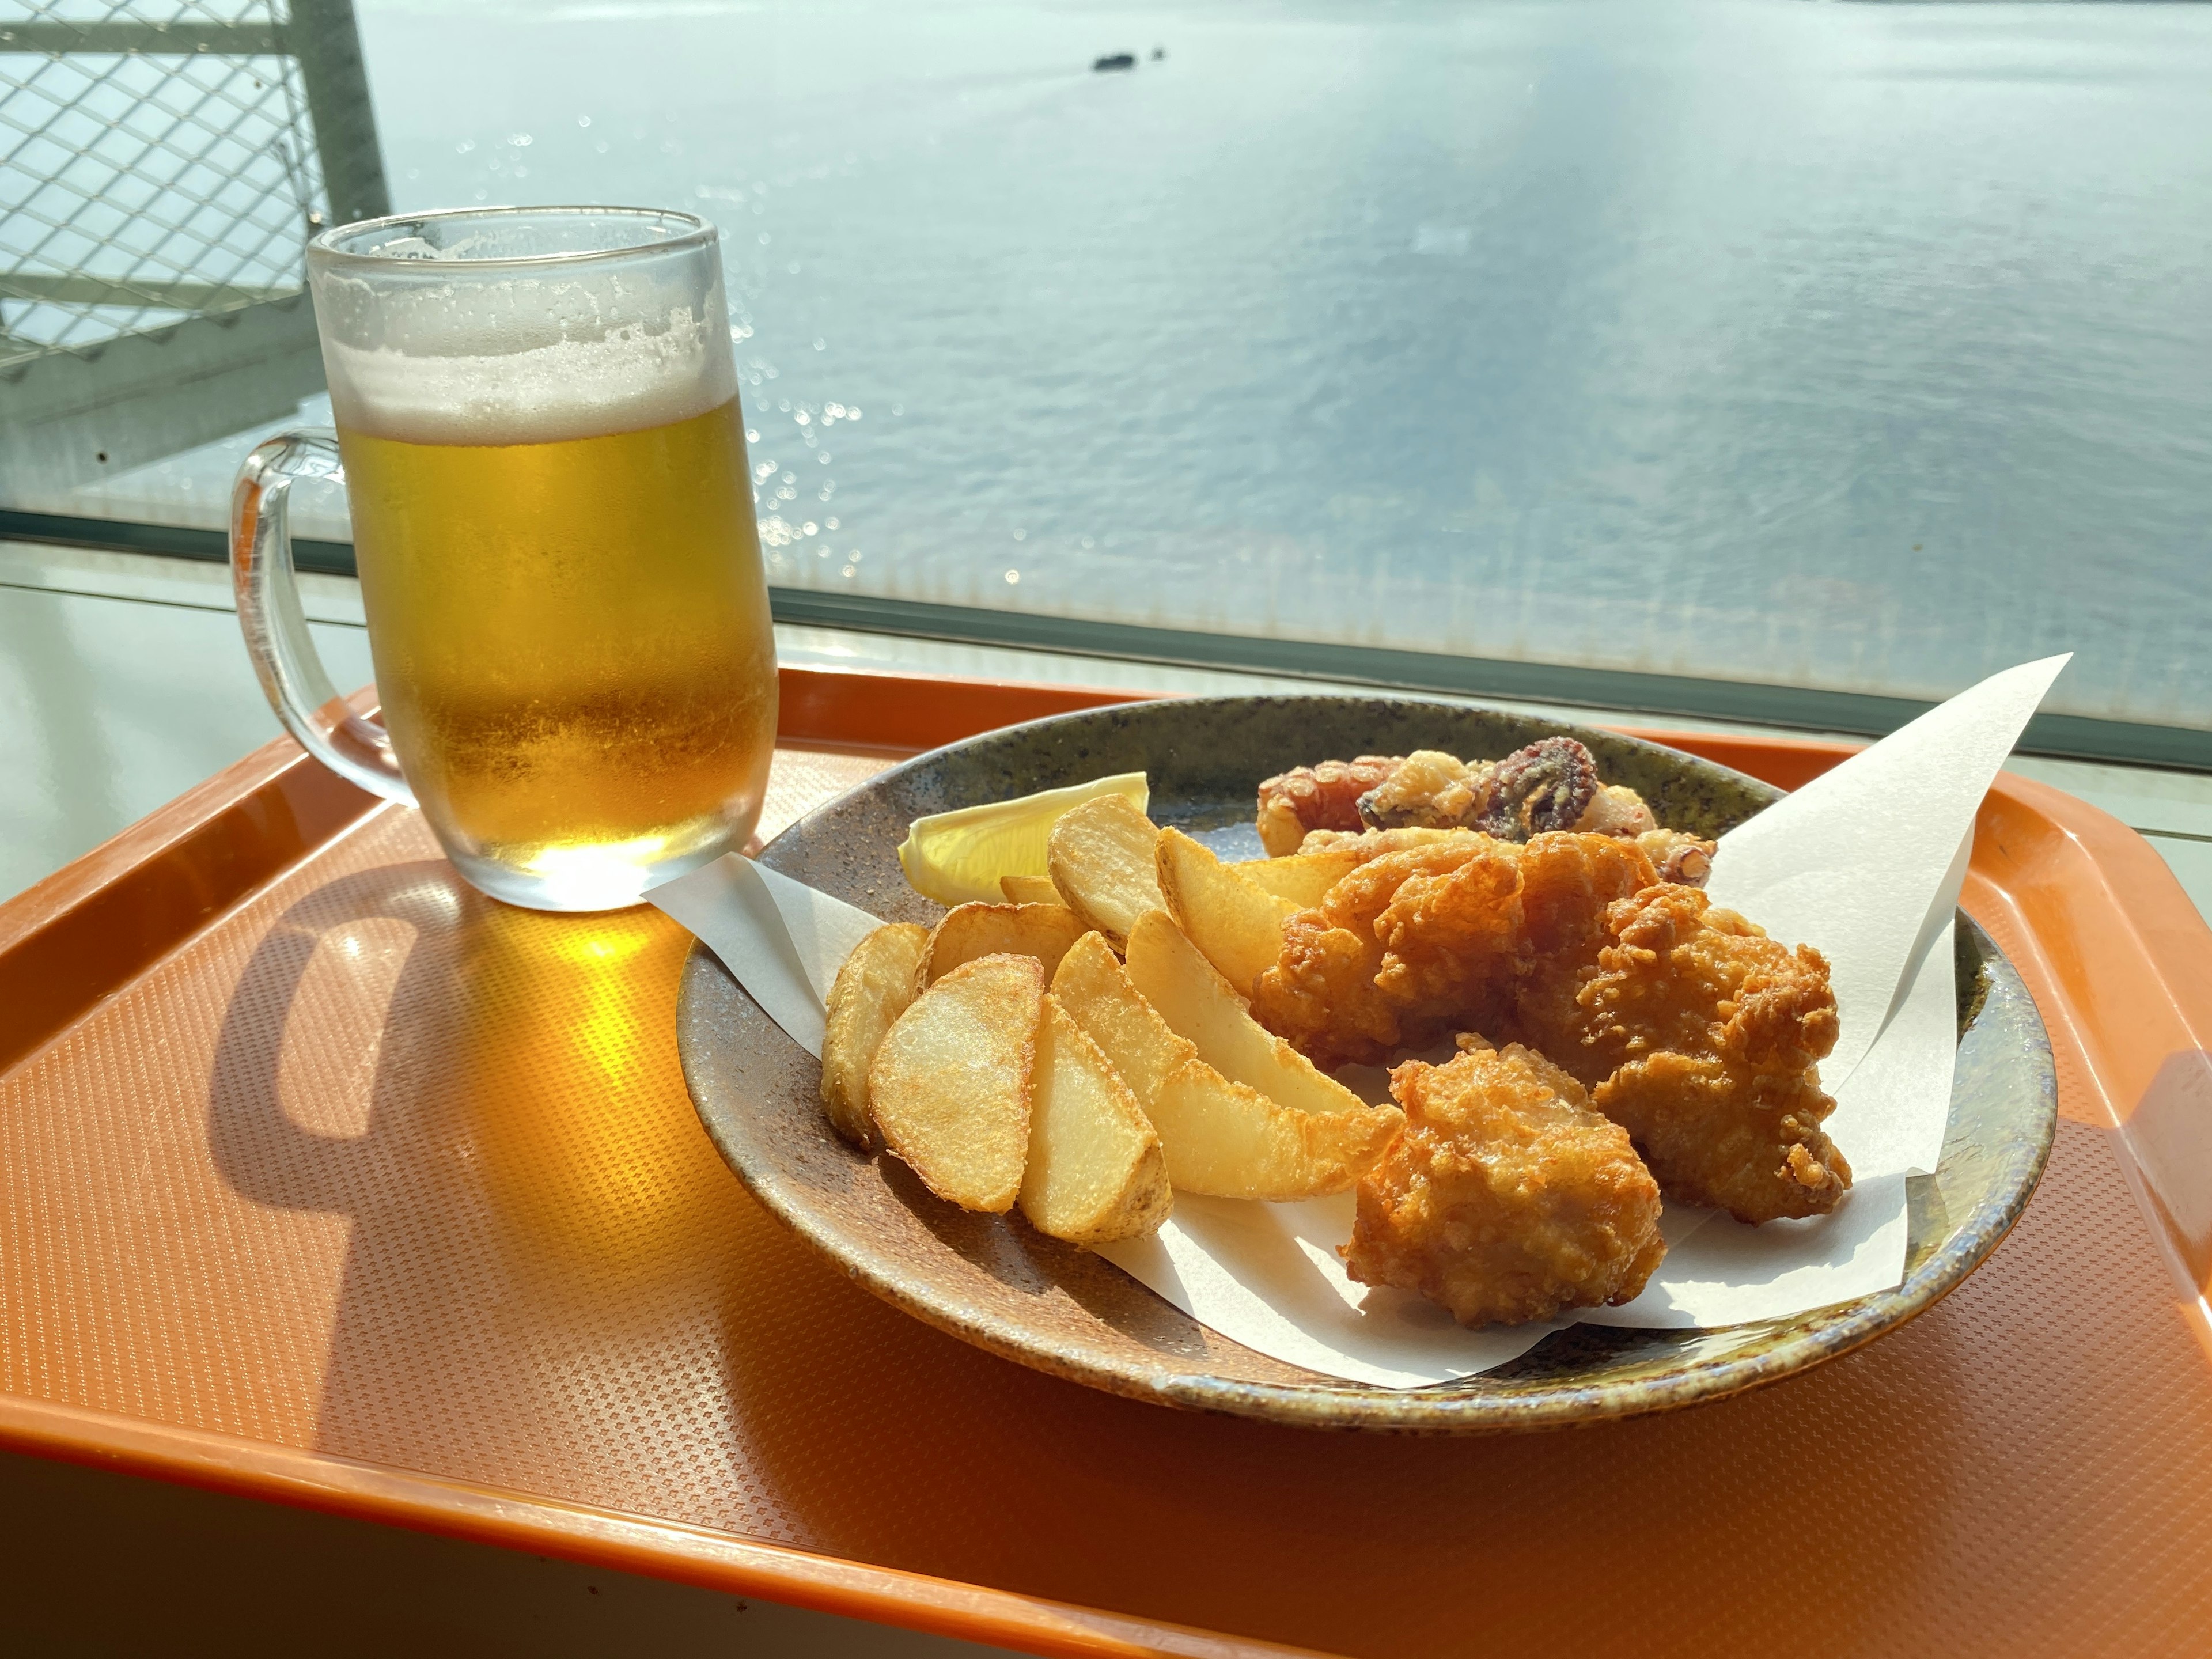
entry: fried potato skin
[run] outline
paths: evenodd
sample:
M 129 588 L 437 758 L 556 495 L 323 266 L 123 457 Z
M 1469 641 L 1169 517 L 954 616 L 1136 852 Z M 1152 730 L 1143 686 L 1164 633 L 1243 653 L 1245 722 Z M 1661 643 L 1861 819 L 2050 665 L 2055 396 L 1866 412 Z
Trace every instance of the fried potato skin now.
M 1411 1061 L 1392 1072 L 1393 1091 L 1407 1110 L 1406 1127 L 1376 1169 L 1358 1182 L 1354 1238 L 1343 1250 L 1349 1276 L 1361 1283 L 1413 1289 L 1444 1306 L 1466 1326 L 1547 1320 L 1565 1309 L 1626 1302 L 1639 1293 L 1665 1253 L 1657 1226 L 1662 1205 L 1657 1184 L 1633 1152 L 1626 1132 L 1591 1109 L 1579 1084 L 1541 1055 L 1516 1044 L 1503 1050 L 1469 1049 L 1441 1066 Z
M 1164 912 L 1141 917 L 1130 938 L 1125 972 L 1129 981 L 1174 1031 L 1194 1044 L 1198 1058 L 1227 1078 L 1295 1110 L 1322 1115 L 1369 1111 L 1367 1103 L 1252 1018 L 1244 1000 Z
M 1169 1076 L 1197 1054 L 1194 1045 L 1174 1031 L 1129 981 L 1122 965 L 1100 934 L 1091 933 L 1078 940 L 1065 957 L 1052 981 L 1052 994 L 1099 1044 L 1145 1108 Z
M 827 1000 L 820 1096 L 829 1121 L 839 1136 L 862 1151 L 872 1151 L 880 1144 L 868 1110 L 868 1073 L 882 1038 L 916 995 L 918 970 L 930 938 L 930 931 L 911 923 L 891 923 L 867 934 L 840 968 Z
M 1166 1077 L 1147 1108 L 1166 1153 L 1170 1179 L 1176 1188 L 1200 1194 L 1267 1201 L 1290 1201 L 1346 1191 L 1382 1156 L 1403 1120 L 1395 1107 L 1364 1108 L 1357 1113 L 1316 1114 L 1297 1112 L 1194 1060 Z

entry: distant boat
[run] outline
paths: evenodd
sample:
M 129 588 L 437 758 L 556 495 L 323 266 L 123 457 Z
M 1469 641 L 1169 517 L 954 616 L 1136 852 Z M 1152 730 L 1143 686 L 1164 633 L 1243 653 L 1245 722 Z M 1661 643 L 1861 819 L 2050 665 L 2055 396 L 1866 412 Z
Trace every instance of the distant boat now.
M 1136 60 L 1132 53 L 1123 52 L 1098 58 L 1093 64 L 1094 72 L 1103 72 L 1129 70 L 1135 67 Z

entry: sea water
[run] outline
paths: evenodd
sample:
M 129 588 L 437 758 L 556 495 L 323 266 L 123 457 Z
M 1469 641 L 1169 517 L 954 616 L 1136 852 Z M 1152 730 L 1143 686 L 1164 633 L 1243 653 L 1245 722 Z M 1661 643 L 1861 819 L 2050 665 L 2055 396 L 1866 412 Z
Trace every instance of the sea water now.
M 2075 648 L 2053 708 L 2212 726 L 2212 7 L 1747 3 L 1223 3 L 1166 7 L 880 0 L 599 0 L 475 5 L 362 0 L 360 11 L 395 206 L 604 200 L 691 207 L 721 226 L 769 580 L 787 585 L 1194 628 L 1936 696 L 2014 660 Z M 1133 70 L 1097 74 L 1093 59 L 1124 51 Z

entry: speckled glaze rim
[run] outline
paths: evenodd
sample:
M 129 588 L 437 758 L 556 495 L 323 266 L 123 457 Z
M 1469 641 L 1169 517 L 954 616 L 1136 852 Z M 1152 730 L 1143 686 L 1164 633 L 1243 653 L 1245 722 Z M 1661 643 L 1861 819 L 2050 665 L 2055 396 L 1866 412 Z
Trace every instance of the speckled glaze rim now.
M 1849 1352 L 1927 1311 L 1983 1262 L 2019 1219 L 2041 1177 L 2056 1134 L 2056 1074 L 2041 1022 L 2021 979 L 1988 935 L 1960 912 L 1960 967 L 1977 969 L 1981 993 L 1962 1013 L 1961 1043 L 1995 1004 L 2031 1036 L 2027 1060 L 2037 1085 L 2027 1135 L 2009 1140 L 1995 1154 L 1992 1189 L 1909 1270 L 1898 1288 L 1771 1324 L 1774 1340 L 1756 1350 L 1706 1360 L 1686 1355 L 1681 1364 L 1644 1378 L 1559 1383 L 1504 1396 L 1482 1393 L 1486 1373 L 1427 1389 L 1386 1389 L 1315 1375 L 1310 1382 L 1273 1383 L 1159 1364 L 1101 1364 L 1044 1342 L 1019 1322 L 930 1294 L 928 1284 L 902 1273 L 900 1262 L 847 1248 L 773 1167 L 750 1166 L 702 1103 L 700 1117 L 726 1161 L 773 1215 L 872 1292 L 930 1325 L 1002 1357 L 1120 1395 L 1296 1426 L 1398 1433 L 1461 1434 L 1539 1431 L 1674 1410 L 1740 1394 Z M 941 763 L 947 755 L 1015 733 L 1073 726 L 1121 711 L 1094 709 L 1030 723 L 920 755 L 824 804 L 784 833 L 787 837 L 810 821 L 914 769 Z M 677 1016 L 687 1082 L 693 1079 L 694 1000 L 709 977 L 738 990 L 715 957 L 696 942 L 684 968 Z M 1769 800 L 1780 792 L 1702 758 L 1615 734 L 1546 720 L 1545 729 L 1634 747 L 1730 781 Z M 1949 1141 L 1936 1174 L 1909 1180 L 1912 1213 L 1954 1158 Z M 1509 713 L 1455 703 L 1435 705 L 1457 712 Z M 1280 699 L 1203 699 L 1209 703 Z M 762 857 L 775 863 L 773 842 Z M 1654 1333 L 1684 1339 L 1698 1333 Z

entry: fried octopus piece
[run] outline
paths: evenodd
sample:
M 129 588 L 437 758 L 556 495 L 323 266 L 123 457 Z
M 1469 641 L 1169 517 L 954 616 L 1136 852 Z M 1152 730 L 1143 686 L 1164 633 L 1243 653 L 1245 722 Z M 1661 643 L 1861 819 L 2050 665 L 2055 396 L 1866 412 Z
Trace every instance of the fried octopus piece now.
M 1655 816 L 1638 793 L 1623 786 L 1602 786 L 1589 749 L 1574 738 L 1557 735 L 1530 744 L 1500 761 L 1466 763 L 1443 750 L 1417 750 L 1403 757 L 1364 757 L 1352 762 L 1328 761 L 1266 780 L 1259 789 L 1257 826 L 1269 856 L 1316 850 L 1358 832 L 1474 830 L 1502 840 L 1523 842 L 1536 834 L 1568 830 L 1632 838 L 1659 831 Z
M 1358 818 L 1369 829 L 1385 831 L 1408 828 L 1457 829 L 1470 827 L 1490 800 L 1489 779 L 1496 767 L 1479 763 L 1472 768 L 1449 754 L 1435 750 L 1417 750 L 1407 757 L 1382 782 L 1359 797 L 1356 804 Z
M 1384 782 L 1402 764 L 1404 757 L 1367 756 L 1348 762 L 1329 759 L 1312 767 L 1301 767 L 1263 781 L 1259 786 L 1256 824 L 1264 848 L 1271 858 L 1296 853 L 1310 830 L 1357 830 L 1364 827 L 1357 803 L 1361 796 Z
M 1721 1207 L 1747 1224 L 1832 1211 L 1851 1182 L 1850 1165 L 1820 1127 L 1835 1104 L 1820 1086 L 1816 1066 L 1837 1041 L 1837 1013 L 1826 961 L 1808 945 L 1790 949 L 1692 887 L 1660 884 L 1610 906 L 1603 924 L 1610 939 L 1580 971 L 1534 975 L 1520 996 L 1513 1029 L 1589 1086 L 1594 1106 L 1628 1131 L 1668 1196 L 1689 1203 Z
M 1343 1250 L 1350 1278 L 1364 1284 L 1410 1288 L 1447 1308 L 1463 1326 L 1543 1321 L 1568 1308 L 1621 1304 L 1638 1294 L 1665 1253 L 1658 1231 L 1660 1189 L 1621 1128 L 1590 1109 L 1580 1084 L 1540 1055 L 1517 1045 L 1495 1051 L 1482 1044 L 1438 1066 L 1412 1061 L 1391 1072 L 1393 1092 L 1406 1111 L 1406 1125 L 1375 1169 L 1358 1182 L 1353 1239 Z
M 1631 836 L 1657 825 L 1633 790 L 1602 788 L 1590 750 L 1577 740 L 1560 735 L 1539 740 L 1496 763 L 1468 764 L 1443 751 L 1417 750 L 1357 803 L 1359 817 L 1370 829 L 1472 828 L 1501 840 L 1522 842 L 1536 833 L 1576 829 Z
M 1493 1027 L 1510 1012 L 1521 981 L 1546 961 L 1570 955 L 1577 964 L 1595 960 L 1607 906 L 1653 882 L 1652 866 L 1632 841 L 1564 833 L 1540 836 L 1524 845 L 1465 832 L 1398 830 L 1368 838 L 1393 847 L 1352 868 L 1316 907 L 1286 920 L 1279 962 L 1259 976 L 1252 1002 L 1255 1017 L 1322 1066 L 1385 1060 L 1395 1048 L 1421 1048 L 1455 1030 Z
M 1601 787 L 1580 817 L 1570 828 L 1580 833 L 1610 835 L 1633 838 L 1660 830 L 1657 822 L 1647 803 L 1632 789 L 1620 784 Z
M 1662 882 L 1704 888 L 1711 872 L 1717 844 L 1682 832 L 1666 829 L 1653 829 L 1637 835 L 1638 844 L 1652 863 Z
M 1504 840 L 1525 841 L 1536 833 L 1572 830 L 1595 800 L 1601 787 L 1594 757 L 1587 747 L 1576 739 L 1559 735 L 1534 743 L 1500 761 L 1490 779 L 1490 798 L 1474 827 Z

